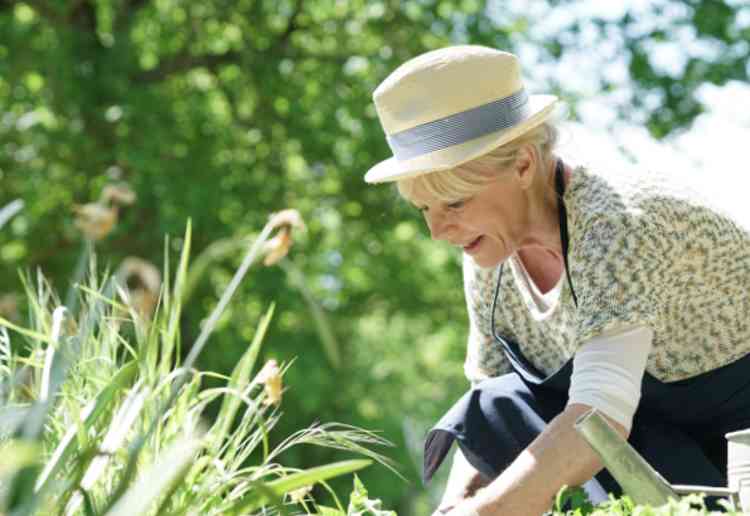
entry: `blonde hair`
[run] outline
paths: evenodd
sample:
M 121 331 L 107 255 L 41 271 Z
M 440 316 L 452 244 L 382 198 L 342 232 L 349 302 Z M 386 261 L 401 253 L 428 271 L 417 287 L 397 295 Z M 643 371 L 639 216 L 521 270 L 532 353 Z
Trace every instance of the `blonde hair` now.
M 494 149 L 480 157 L 449 170 L 433 172 L 397 181 L 397 187 L 400 195 L 408 201 L 416 205 L 425 194 L 447 204 L 468 198 L 480 191 L 485 186 L 496 179 L 506 168 L 514 163 L 521 148 L 530 144 L 539 162 L 543 164 L 542 168 L 546 172 L 553 150 L 558 139 L 558 128 L 550 122 L 545 122 L 510 142 Z

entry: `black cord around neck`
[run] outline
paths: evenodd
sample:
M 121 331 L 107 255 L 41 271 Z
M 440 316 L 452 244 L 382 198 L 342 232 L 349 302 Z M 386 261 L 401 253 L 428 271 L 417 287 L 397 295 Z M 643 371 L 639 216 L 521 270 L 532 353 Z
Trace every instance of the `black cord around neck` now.
M 578 302 L 569 271 L 568 260 L 569 238 L 567 224 L 567 212 L 564 201 L 565 186 L 564 175 L 564 166 L 562 160 L 558 159 L 556 164 L 555 175 L 555 185 L 558 201 L 558 211 L 560 234 L 565 272 L 568 284 L 576 307 L 578 306 Z M 500 285 L 504 266 L 504 262 L 499 265 L 496 285 L 491 310 L 491 328 L 494 338 L 505 344 L 504 338 L 496 333 L 495 322 L 495 314 Z

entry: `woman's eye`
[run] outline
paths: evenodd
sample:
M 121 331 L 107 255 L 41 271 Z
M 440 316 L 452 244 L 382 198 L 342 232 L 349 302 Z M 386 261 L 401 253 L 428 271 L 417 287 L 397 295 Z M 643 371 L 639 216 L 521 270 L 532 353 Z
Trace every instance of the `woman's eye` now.
M 460 200 L 449 204 L 447 206 L 452 209 L 456 209 L 460 208 L 464 206 L 465 202 L 464 200 Z

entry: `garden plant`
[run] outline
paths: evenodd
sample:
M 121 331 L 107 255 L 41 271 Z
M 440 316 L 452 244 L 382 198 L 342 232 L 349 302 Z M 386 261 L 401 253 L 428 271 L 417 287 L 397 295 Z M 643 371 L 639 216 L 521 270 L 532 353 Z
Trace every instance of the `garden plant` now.
M 75 285 L 75 312 L 63 304 L 40 272 L 22 275 L 29 309 L 25 327 L 0 318 L 0 515 L 62 514 L 111 515 L 267 514 L 288 513 L 290 504 L 298 511 L 332 514 L 387 514 L 376 500 L 370 500 L 363 485 L 357 479 L 348 508 L 327 485 L 326 479 L 360 470 L 374 461 L 388 462 L 370 447 L 388 443 L 373 433 L 342 424 L 317 424 L 294 433 L 272 448 L 269 434 L 281 417 L 282 373 L 291 365 L 270 360 L 257 372 L 256 361 L 274 310 L 272 304 L 257 326 L 254 337 L 229 377 L 221 377 L 222 388 L 201 388 L 202 381 L 215 373 L 196 370 L 193 364 L 246 271 L 264 250 L 269 266 L 282 257 L 291 245 L 291 227 L 300 224 L 293 211 L 275 215 L 251 246 L 240 267 L 191 348 L 184 350 L 179 329 L 189 262 L 191 228 L 188 224 L 174 278 L 166 265 L 163 284 L 151 298 L 144 288 L 129 287 L 126 273 L 146 265 L 132 260 L 113 274 L 99 274 L 91 240 L 83 248 L 88 267 L 87 279 Z M 302 470 L 283 466 L 278 457 L 288 448 L 307 444 L 320 445 L 352 451 L 359 457 Z M 335 508 L 318 506 L 309 494 L 316 483 L 331 493 Z M 202 415 L 209 404 L 219 404 L 218 416 L 210 421 Z

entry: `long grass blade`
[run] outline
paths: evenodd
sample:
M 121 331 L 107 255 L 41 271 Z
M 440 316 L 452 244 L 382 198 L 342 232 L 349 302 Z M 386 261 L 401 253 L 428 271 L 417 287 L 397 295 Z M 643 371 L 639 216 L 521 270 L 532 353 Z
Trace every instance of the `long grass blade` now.
M 53 320 L 52 329 L 50 335 L 50 342 L 45 352 L 45 358 L 39 397 L 40 401 L 46 401 L 49 397 L 51 374 L 52 367 L 55 354 L 62 330 L 62 326 L 65 319 L 67 310 L 63 305 L 55 309 L 53 313 Z
M 101 389 L 94 400 L 87 405 L 82 412 L 80 425 L 85 428 L 91 428 L 102 414 L 114 405 L 114 400 L 119 391 L 127 387 L 132 381 L 137 371 L 137 366 L 136 362 L 130 362 L 122 367 L 115 375 L 110 383 Z M 76 449 L 76 443 L 75 438 L 79 427 L 73 426 L 63 437 L 47 463 L 38 480 L 36 488 L 38 492 L 44 491 L 50 479 L 54 477 L 67 460 Z
M 3 443 L 0 447 L 0 451 L 2 455 L 2 461 L 0 461 L 0 485 L 5 484 L 5 480 L 24 467 L 34 464 L 39 458 L 42 450 L 37 444 L 33 444 L 26 441 L 14 440 Z
M 253 490 L 232 505 L 233 513 L 245 513 L 258 509 L 270 501 L 269 493 L 279 497 L 293 490 L 311 485 L 317 482 L 360 470 L 372 464 L 372 460 L 359 459 L 339 462 L 313 468 L 269 482 L 263 483 L 265 490 Z
M 189 299 L 206 270 L 211 263 L 227 258 L 248 247 L 249 239 L 245 237 L 232 237 L 214 241 L 201 252 L 194 261 L 189 271 L 183 292 L 183 301 Z
M 14 216 L 24 207 L 24 202 L 20 199 L 16 199 L 3 207 L 0 211 L 0 229 Z
M 20 514 L 28 513 L 33 509 L 34 501 L 24 497 L 17 497 L 18 493 L 28 492 L 27 485 L 29 481 L 33 476 L 42 454 L 41 445 L 23 440 L 12 440 L 0 445 L 0 484 L 0 515 L 7 508 L 11 500 L 18 502 L 16 512 Z
M 241 394 L 249 383 L 250 376 L 257 358 L 268 327 L 274 312 L 274 305 L 271 305 L 259 324 L 250 347 L 243 355 L 240 361 L 233 371 L 227 387 Z M 231 427 L 241 403 L 239 396 L 233 396 L 225 394 L 215 423 L 209 435 L 225 436 L 229 434 Z M 216 440 L 216 445 L 211 448 L 218 449 L 221 440 Z
M 184 366 L 187 369 L 191 368 L 214 329 L 219 319 L 249 268 L 260 253 L 263 245 L 266 241 L 274 228 L 270 223 L 266 225 L 245 256 L 240 266 L 222 295 L 217 305 L 209 316 L 185 361 Z
M 106 514 L 106 516 L 136 516 L 144 514 L 161 498 L 169 495 L 186 475 L 191 466 L 194 459 L 201 447 L 200 441 L 196 439 L 186 439 L 173 444 L 163 455 L 115 504 Z
M 38 332 L 18 326 L 5 319 L 0 316 L 0 325 L 18 333 L 26 337 L 45 343 L 49 344 L 51 340 L 48 336 L 42 333 Z
M 66 294 L 65 304 L 73 314 L 77 314 L 78 310 L 78 296 L 76 292 L 77 287 L 84 279 L 87 263 L 90 267 L 94 252 L 94 243 L 88 239 L 84 239 L 82 244 L 80 256 L 73 274 L 73 278 Z
M 170 311 L 167 332 L 163 342 L 161 353 L 161 374 L 163 375 L 172 369 L 172 355 L 175 350 L 176 344 L 179 337 L 178 332 L 183 302 L 183 298 L 182 291 L 184 291 L 189 261 L 189 255 L 191 247 L 192 229 L 191 219 L 188 219 L 179 264 L 176 273 L 173 295 L 171 299 Z
M 307 304 L 314 321 L 318 334 L 323 345 L 323 349 L 331 365 L 336 369 L 340 368 L 341 362 L 341 353 L 339 344 L 324 312 L 306 284 L 304 276 L 297 266 L 292 262 L 286 260 L 280 264 L 283 270 L 289 275 L 292 285 L 299 290 Z

